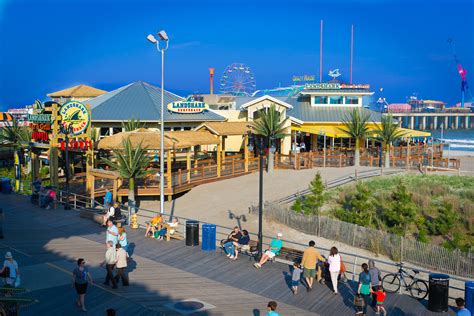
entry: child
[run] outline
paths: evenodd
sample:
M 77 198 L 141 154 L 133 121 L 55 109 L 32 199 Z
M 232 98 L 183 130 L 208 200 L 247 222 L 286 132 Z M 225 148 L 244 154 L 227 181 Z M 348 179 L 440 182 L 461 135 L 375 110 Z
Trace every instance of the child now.
M 376 296 L 376 314 L 379 315 L 382 310 L 385 316 L 387 313 L 385 308 L 384 307 L 384 303 L 386 296 L 386 294 L 381 286 L 378 286 L 377 291 L 373 292 Z
M 277 304 L 275 301 L 269 301 L 267 305 L 267 311 L 266 316 L 279 316 L 280 314 L 276 312 Z
M 292 291 L 295 296 L 297 293 L 298 287 L 300 280 L 302 271 L 301 267 L 299 263 L 295 262 L 293 265 L 292 280 Z

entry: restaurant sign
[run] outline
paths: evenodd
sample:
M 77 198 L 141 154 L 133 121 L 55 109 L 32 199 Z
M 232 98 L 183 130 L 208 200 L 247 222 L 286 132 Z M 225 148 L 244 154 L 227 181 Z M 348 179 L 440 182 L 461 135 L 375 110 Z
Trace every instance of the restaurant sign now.
M 311 84 L 307 84 L 305 85 L 305 89 L 312 90 L 331 90 L 350 89 L 369 89 L 371 85 L 365 84 L 351 84 L 331 83 L 315 83 Z
M 208 104 L 204 103 L 205 102 L 196 101 L 189 99 L 190 100 L 179 101 L 170 103 L 167 105 L 167 109 L 172 112 L 190 114 L 201 113 L 208 110 L 209 108 Z
M 67 127 L 72 126 L 73 135 L 77 135 L 81 134 L 85 132 L 90 122 L 90 115 L 85 105 L 79 102 L 75 101 L 71 101 L 66 103 L 60 108 L 59 112 L 62 118 L 62 126 Z

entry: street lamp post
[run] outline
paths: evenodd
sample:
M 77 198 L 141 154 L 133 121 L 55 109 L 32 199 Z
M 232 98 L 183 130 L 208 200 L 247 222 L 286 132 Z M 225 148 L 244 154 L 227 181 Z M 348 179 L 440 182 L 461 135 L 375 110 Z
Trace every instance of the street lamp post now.
M 323 166 L 325 169 L 326 165 L 326 131 L 324 131 L 324 133 L 320 130 L 319 134 L 324 136 L 323 141 Z
M 264 160 L 264 153 L 265 155 L 264 149 L 263 138 L 260 137 L 256 142 L 257 147 L 259 152 L 259 214 L 258 237 L 258 261 L 261 257 L 263 252 L 263 193 L 263 182 Z M 248 149 L 251 153 L 254 149 L 253 144 L 253 137 L 249 141 Z
M 70 204 L 69 203 L 69 152 L 68 154 L 69 148 L 69 135 L 73 133 L 73 128 L 71 124 L 67 125 L 68 126 L 62 125 L 60 127 L 60 133 L 64 134 L 65 136 L 65 162 L 66 168 L 65 166 L 66 186 L 66 201 L 64 207 L 65 210 L 70 210 L 71 208 Z
M 161 52 L 162 61 L 161 84 L 161 102 L 160 125 L 161 125 L 160 130 L 160 211 L 163 215 L 164 211 L 164 53 L 168 47 L 169 38 L 164 30 L 157 33 L 159 40 L 158 40 L 151 34 L 147 35 L 147 40 L 156 46 L 157 50 Z M 164 42 L 164 47 L 160 47 L 160 42 Z

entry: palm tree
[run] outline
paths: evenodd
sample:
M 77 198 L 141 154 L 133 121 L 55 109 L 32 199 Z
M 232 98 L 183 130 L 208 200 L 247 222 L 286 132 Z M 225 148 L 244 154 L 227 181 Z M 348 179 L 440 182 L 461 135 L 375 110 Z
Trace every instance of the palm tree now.
M 146 124 L 140 122 L 140 119 L 136 119 L 132 118 L 127 121 L 123 121 L 122 123 L 122 127 L 124 130 L 125 131 L 133 131 L 140 128 L 144 128 Z
M 339 129 L 343 132 L 349 135 L 350 137 L 355 138 L 355 157 L 354 166 L 360 166 L 360 144 L 364 142 L 362 141 L 367 138 L 371 135 L 368 124 L 370 117 L 370 113 L 362 113 L 359 109 L 355 108 L 350 112 L 346 114 L 346 117 L 342 121 L 344 126 Z
M 17 120 L 14 118 L 11 125 L 6 125 L 0 129 L 0 144 L 4 144 L 8 145 L 12 147 L 14 151 L 14 163 L 18 162 L 19 166 L 19 170 L 21 170 L 20 158 L 22 146 L 30 142 L 31 140 L 31 131 L 28 127 L 19 125 Z M 20 187 L 20 178 L 17 178 L 15 187 L 18 191 Z
M 129 138 L 125 138 L 122 142 L 123 149 L 114 150 L 114 160 L 110 160 L 102 157 L 102 161 L 112 168 L 110 169 L 117 171 L 122 178 L 128 180 L 129 189 L 128 196 L 129 206 L 134 206 L 135 202 L 135 181 L 136 179 L 145 177 L 148 173 L 146 169 L 149 165 L 153 157 L 146 155 L 146 150 L 142 148 L 141 142 L 137 147 L 133 147 Z
M 284 132 L 285 127 L 284 126 L 286 122 L 287 118 L 282 120 L 281 113 L 277 110 L 275 105 L 271 103 L 271 106 L 264 111 L 259 118 L 251 123 L 252 128 L 255 134 L 265 137 L 270 142 L 268 142 L 270 146 L 274 144 L 271 144 L 274 139 L 280 139 L 285 137 L 286 135 Z M 273 150 L 269 150 L 268 168 L 268 172 L 273 172 L 274 154 Z
M 385 168 L 390 168 L 390 147 L 392 143 L 393 143 L 405 135 L 405 134 L 400 128 L 400 123 L 393 120 L 392 114 L 385 115 L 387 116 L 382 116 L 380 125 L 376 124 L 375 134 L 377 139 L 382 143 L 385 149 Z

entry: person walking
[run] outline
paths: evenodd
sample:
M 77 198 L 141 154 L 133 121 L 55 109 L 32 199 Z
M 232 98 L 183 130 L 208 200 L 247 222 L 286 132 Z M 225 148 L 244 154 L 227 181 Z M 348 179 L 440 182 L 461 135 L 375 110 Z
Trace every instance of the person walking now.
M 280 316 L 280 314 L 276 312 L 277 307 L 277 303 L 274 301 L 269 301 L 267 305 L 267 311 L 266 316 Z
M 292 280 L 292 291 L 294 295 L 296 295 L 298 290 L 298 287 L 300 282 L 302 270 L 300 264 L 296 262 L 295 261 L 293 265 Z
M 18 264 L 13 258 L 12 253 L 9 251 L 5 253 L 5 261 L 4 261 L 2 269 L 0 270 L 0 274 L 4 279 L 5 284 L 9 285 L 7 286 L 15 287 L 15 283 L 19 284 L 19 282 L 17 282 L 17 278 L 19 280 L 20 276 L 19 267 L 18 269 Z
M 78 296 L 76 304 L 82 311 L 87 312 L 85 305 L 85 296 L 87 291 L 88 283 L 93 287 L 93 280 L 89 271 L 85 265 L 85 261 L 82 257 L 77 260 L 77 267 L 73 270 L 72 277 L 72 285 L 76 290 Z
M 458 313 L 457 311 L 456 316 L 470 316 L 472 315 L 468 309 L 466 308 L 465 307 L 465 300 L 462 298 L 460 297 L 455 300 L 457 308 L 458 308 Z
M 330 249 L 330 254 L 327 261 L 329 265 L 329 270 L 333 288 L 335 296 L 336 295 L 338 294 L 337 286 L 338 284 L 338 278 L 340 273 L 341 267 L 341 259 L 339 253 L 338 255 L 338 250 L 335 246 Z
M 362 270 L 363 270 L 359 275 L 359 283 L 357 293 L 360 294 L 364 301 L 364 305 L 361 310 L 359 309 L 358 313 L 355 315 L 366 315 L 367 313 L 367 306 L 370 305 L 371 281 L 371 277 L 369 271 L 368 265 L 364 262 L 362 265 Z
M 118 230 L 119 234 L 118 237 L 118 241 L 122 248 L 128 253 L 128 243 L 127 234 L 124 227 L 120 227 Z
M 316 267 L 318 259 L 323 262 L 326 261 L 317 250 L 315 247 L 315 243 L 312 239 L 309 243 L 309 247 L 305 249 L 303 255 L 301 264 L 303 268 L 303 277 L 305 278 L 307 285 L 307 292 L 311 291 L 312 289 L 314 278 L 317 275 L 318 282 L 321 282 L 321 271 L 319 268 L 316 274 Z
M 114 247 L 118 242 L 118 237 L 119 233 L 118 232 L 118 228 L 114 225 L 112 220 L 108 219 L 106 223 L 107 223 L 106 242 L 107 244 L 109 241 L 112 242 Z
M 127 261 L 129 257 L 127 252 L 121 246 L 119 242 L 116 246 L 116 250 L 117 254 L 116 259 L 117 264 L 116 262 L 117 273 L 115 277 L 115 280 L 118 284 L 121 278 L 122 282 L 123 287 L 124 286 L 128 286 L 129 284 L 128 276 L 127 276 L 125 271 L 127 267 Z
M 115 279 L 113 275 L 113 271 L 116 263 L 117 261 L 117 255 L 115 247 L 112 241 L 108 241 L 107 244 L 107 250 L 105 254 L 105 261 L 100 265 L 102 266 L 106 265 L 105 266 L 107 270 L 106 279 L 105 277 L 104 285 L 108 285 L 112 282 L 112 287 L 113 289 L 117 289 L 117 284 Z
M 375 293 L 380 285 L 381 285 L 381 273 L 379 269 L 375 266 L 375 262 L 372 259 L 368 261 L 369 271 L 371 278 L 372 298 L 372 307 L 376 307 L 377 298 Z

